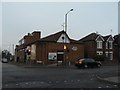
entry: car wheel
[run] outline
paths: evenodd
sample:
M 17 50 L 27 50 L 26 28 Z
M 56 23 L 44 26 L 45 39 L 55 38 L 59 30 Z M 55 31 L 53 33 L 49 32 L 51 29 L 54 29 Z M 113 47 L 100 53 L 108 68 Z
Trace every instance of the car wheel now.
M 99 64 L 96 66 L 99 68 L 102 66 Z
M 85 63 L 84 68 L 88 68 L 88 65 L 86 64 Z

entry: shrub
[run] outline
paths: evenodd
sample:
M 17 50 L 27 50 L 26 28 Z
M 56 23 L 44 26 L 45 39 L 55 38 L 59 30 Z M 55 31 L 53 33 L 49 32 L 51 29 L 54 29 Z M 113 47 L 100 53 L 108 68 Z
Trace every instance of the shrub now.
M 106 59 L 105 55 L 95 55 L 94 59 L 97 61 L 104 61 Z

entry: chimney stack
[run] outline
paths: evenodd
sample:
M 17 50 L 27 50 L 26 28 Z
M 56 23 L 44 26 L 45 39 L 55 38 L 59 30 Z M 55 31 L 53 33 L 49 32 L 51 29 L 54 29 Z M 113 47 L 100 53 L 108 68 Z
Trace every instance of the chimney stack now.
M 33 37 L 33 41 L 36 41 L 40 39 L 41 37 L 41 32 L 39 31 L 35 31 L 32 33 Z

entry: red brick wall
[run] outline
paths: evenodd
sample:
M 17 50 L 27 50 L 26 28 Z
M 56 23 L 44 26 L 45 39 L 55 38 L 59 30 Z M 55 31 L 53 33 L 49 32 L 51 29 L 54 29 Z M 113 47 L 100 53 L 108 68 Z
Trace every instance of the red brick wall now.
M 33 37 L 33 41 L 36 41 L 40 39 L 41 37 L 41 32 L 36 31 L 32 33 Z
M 24 39 L 24 44 L 28 44 L 32 42 L 33 41 L 33 37 L 31 36 L 25 36 Z
M 19 50 L 17 51 L 16 52 L 16 60 L 18 60 L 18 62 L 24 62 L 25 58 L 25 52 L 23 50 Z
M 63 45 L 65 44 L 57 43 L 39 43 L 37 50 L 37 59 L 40 60 L 44 61 L 44 63 L 50 63 L 52 62 L 48 60 L 48 53 L 51 52 L 56 52 L 56 54 L 58 50 L 63 50 Z M 65 55 L 65 56 L 69 58 L 66 58 L 66 61 L 72 61 L 70 62 L 74 63 L 74 61 L 80 58 L 83 58 L 84 56 L 84 46 L 81 44 L 66 44 L 67 48 Z M 77 47 L 77 51 L 73 51 L 72 49 L 73 45 L 75 47 Z
M 96 53 L 96 43 L 93 41 L 89 41 L 85 42 L 84 46 L 85 44 L 85 57 L 93 58 L 95 53 Z

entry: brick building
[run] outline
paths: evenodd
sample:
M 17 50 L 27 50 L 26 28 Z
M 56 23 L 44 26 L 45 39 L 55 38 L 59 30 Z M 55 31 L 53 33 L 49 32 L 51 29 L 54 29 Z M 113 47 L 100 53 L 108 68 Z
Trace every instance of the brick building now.
M 79 40 L 79 41 L 84 43 L 85 47 L 84 45 L 85 49 L 84 52 L 85 50 L 85 57 L 92 58 L 94 58 L 96 54 L 99 55 L 104 55 L 110 59 L 108 60 L 113 60 L 113 43 L 114 39 L 113 39 L 112 35 L 104 36 L 100 36 L 102 35 L 96 33 L 92 33 L 88 35 Z
M 114 59 L 119 61 L 120 63 L 120 33 L 119 35 L 115 35 L 114 38 Z
M 41 32 L 37 31 L 34 31 L 34 32 L 30 34 L 29 32 L 27 36 L 26 34 L 20 41 L 19 39 L 19 45 L 16 45 L 15 54 L 16 58 L 16 61 L 25 62 L 26 62 L 27 55 L 26 50 L 27 52 L 28 46 L 29 44 L 36 41 L 40 39 Z
M 55 33 L 43 38 L 39 37 L 41 36 L 41 32 L 34 32 L 31 34 L 25 35 L 19 42 L 21 43 L 18 45 L 16 45 L 16 50 L 15 48 L 16 54 L 16 61 L 21 62 L 35 62 L 33 63 L 40 62 L 46 64 L 57 63 L 58 61 L 60 62 L 67 63 L 69 62 L 74 63 L 76 59 L 83 58 L 84 56 L 84 47 L 83 43 L 77 41 L 69 38 L 69 37 L 66 33 L 65 31 L 62 31 Z
M 103 36 L 104 41 L 103 44 L 104 53 L 105 55 L 108 59 L 109 60 L 114 60 L 114 49 L 113 45 L 114 39 L 112 36 L 113 35 L 106 35 L 108 36 Z

